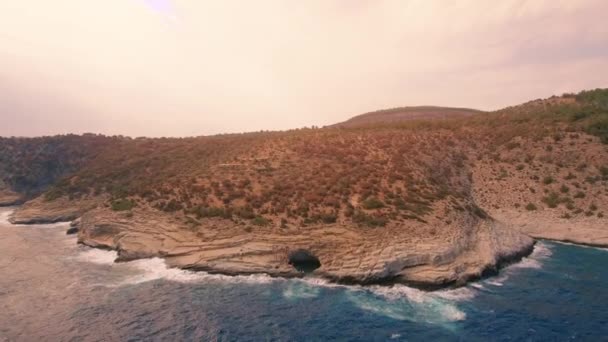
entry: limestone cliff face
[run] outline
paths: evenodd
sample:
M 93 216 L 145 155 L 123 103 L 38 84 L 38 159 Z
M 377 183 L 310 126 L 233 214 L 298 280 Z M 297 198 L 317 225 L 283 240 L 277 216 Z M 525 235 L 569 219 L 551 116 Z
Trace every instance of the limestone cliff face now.
M 264 273 L 274 276 L 300 277 L 304 275 L 288 262 L 290 251 L 305 250 L 320 260 L 320 267 L 312 272 L 316 275 L 337 282 L 365 284 L 395 282 L 430 288 L 461 284 L 479 277 L 485 272 L 494 270 L 503 262 L 513 260 L 531 252 L 534 240 L 493 220 L 470 219 L 460 222 L 461 227 L 450 227 L 453 234 L 427 238 L 412 236 L 412 228 L 363 229 L 338 225 L 328 225 L 300 228 L 256 227 L 252 229 L 224 220 L 207 220 L 202 226 L 185 228 L 181 221 L 158 211 L 137 208 L 130 214 L 113 212 L 103 207 L 86 212 L 78 222 L 78 241 L 88 246 L 118 250 L 118 261 L 126 261 L 140 258 L 164 257 L 169 266 L 225 274 L 241 274 Z

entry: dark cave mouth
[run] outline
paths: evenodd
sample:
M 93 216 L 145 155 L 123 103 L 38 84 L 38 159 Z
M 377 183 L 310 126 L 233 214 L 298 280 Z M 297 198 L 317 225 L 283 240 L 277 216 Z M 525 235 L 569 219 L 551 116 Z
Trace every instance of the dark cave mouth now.
M 288 256 L 289 264 L 291 265 L 300 272 L 305 273 L 310 273 L 317 269 L 321 266 L 320 260 L 313 254 L 307 250 L 303 249 L 299 249 L 289 253 L 289 258 Z

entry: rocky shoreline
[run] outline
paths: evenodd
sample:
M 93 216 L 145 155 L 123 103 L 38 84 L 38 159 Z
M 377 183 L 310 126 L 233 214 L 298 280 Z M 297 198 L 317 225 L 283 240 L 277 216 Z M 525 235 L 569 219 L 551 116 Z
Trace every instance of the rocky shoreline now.
M 305 250 L 319 260 L 319 267 L 311 273 L 334 283 L 354 285 L 384 285 L 401 284 L 425 290 L 435 290 L 448 287 L 457 287 L 479 279 L 497 274 L 501 268 L 518 261 L 532 253 L 537 238 L 596 247 L 608 247 L 608 243 L 604 243 L 604 229 L 590 221 L 581 223 L 577 230 L 548 218 L 545 225 L 539 219 L 512 212 L 494 212 L 495 219 L 464 219 L 458 223 L 462 229 L 455 234 L 423 239 L 412 236 L 406 230 L 387 227 L 380 230 L 372 230 L 336 224 L 284 229 L 273 227 L 258 227 L 254 230 L 220 219 L 210 219 L 195 227 L 187 227 L 179 219 L 150 208 L 137 208 L 129 212 L 115 212 L 100 204 L 104 199 L 92 199 L 75 202 L 64 199 L 48 202 L 38 198 L 18 207 L 8 219 L 12 224 L 41 224 L 71 221 L 67 234 L 77 234 L 78 243 L 91 247 L 118 251 L 116 262 L 125 262 L 143 258 L 160 257 L 171 267 L 214 274 L 233 275 L 266 274 L 272 277 L 298 278 L 306 275 L 293 266 L 288 255 L 295 250 Z
M 196 227 L 187 227 L 174 217 L 152 209 L 138 208 L 129 213 L 112 211 L 102 206 L 91 209 L 94 201 L 78 204 L 35 200 L 19 208 L 10 216 L 10 222 L 22 224 L 54 223 L 60 221 L 73 221 L 68 232 L 78 236 L 78 243 L 92 247 L 118 251 L 118 262 L 154 257 L 162 257 L 169 267 L 227 275 L 265 274 L 274 277 L 301 277 L 305 276 L 289 262 L 289 254 L 295 250 L 305 250 L 319 260 L 320 266 L 311 273 L 335 283 L 364 285 L 381 284 L 402 284 L 426 290 L 461 286 L 480 278 L 496 274 L 499 269 L 528 255 L 533 251 L 535 240 L 495 220 L 467 218 L 458 223 L 462 228 L 457 234 L 425 238 L 414 237 L 405 229 L 385 228 L 381 230 L 365 229 L 337 224 L 285 229 L 274 227 L 257 227 L 253 231 L 225 220 L 211 219 Z

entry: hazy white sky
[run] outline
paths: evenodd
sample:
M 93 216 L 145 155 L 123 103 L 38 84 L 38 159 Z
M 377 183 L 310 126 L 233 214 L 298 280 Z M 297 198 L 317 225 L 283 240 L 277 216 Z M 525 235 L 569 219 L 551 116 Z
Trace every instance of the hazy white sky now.
M 240 1 L 224 0 L 4 0 L 0 2 L 0 136 L 92 132 L 138 136 L 178 136 L 288 128 L 330 124 L 367 111 L 397 106 L 431 104 L 493 109 L 541 97 L 589 88 L 608 87 L 608 0 L 455 0 L 375 0 Z

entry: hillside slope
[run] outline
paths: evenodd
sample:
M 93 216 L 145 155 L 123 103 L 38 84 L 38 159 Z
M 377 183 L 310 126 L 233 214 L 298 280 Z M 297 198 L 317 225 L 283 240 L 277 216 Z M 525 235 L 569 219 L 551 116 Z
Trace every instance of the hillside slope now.
M 79 144 L 77 162 L 66 162 L 63 175 L 43 195 L 25 204 L 11 217 L 13 222 L 28 223 L 82 218 L 78 222 L 80 243 L 118 250 L 120 260 L 154 256 L 164 257 L 172 266 L 230 274 L 262 272 L 275 275 L 299 276 L 289 255 L 300 249 L 306 250 L 321 262 L 316 274 L 336 281 L 366 283 L 393 281 L 425 286 L 440 286 L 463 283 L 530 251 L 533 242 L 527 235 L 608 246 L 608 97 L 606 89 L 530 102 L 494 112 L 436 120 L 415 120 L 361 126 L 225 135 L 181 139 L 115 138 L 95 137 L 95 143 Z M 15 184 L 15 175 L 39 169 L 40 159 L 36 162 L 3 166 L 5 184 Z M 25 160 L 19 148 L 3 148 L 4 160 Z M 3 139 L 0 146 L 12 146 L 30 142 Z

